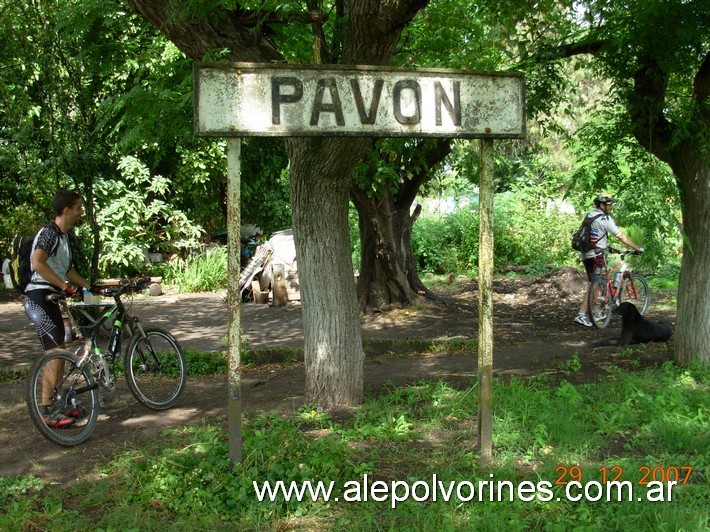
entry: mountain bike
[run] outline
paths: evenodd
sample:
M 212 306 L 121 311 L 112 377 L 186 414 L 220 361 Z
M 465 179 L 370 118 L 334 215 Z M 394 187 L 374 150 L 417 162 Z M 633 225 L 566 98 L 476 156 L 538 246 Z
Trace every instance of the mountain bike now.
M 618 250 L 610 248 L 602 251 L 604 263 L 600 276 L 593 281 L 588 292 L 589 317 L 594 326 L 600 329 L 606 328 L 610 322 L 613 310 L 625 301 L 633 303 L 643 316 L 646 312 L 650 303 L 650 294 L 647 280 L 641 275 L 630 270 L 625 260 L 626 256 L 637 255 L 641 253 L 633 250 Z M 621 260 L 611 267 L 608 260 L 608 254 L 619 254 Z
M 27 394 L 30 417 L 41 434 L 52 442 L 62 446 L 74 446 L 86 440 L 95 428 L 99 415 L 100 402 L 99 387 L 111 393 L 116 387 L 117 375 L 123 372 L 131 393 L 140 403 L 154 410 L 164 410 L 173 406 L 182 394 L 186 380 L 186 363 L 182 348 L 172 334 L 160 328 L 144 327 L 137 316 L 130 315 L 123 297 L 145 289 L 150 279 L 142 279 L 129 282 L 115 289 L 105 288 L 102 293 L 113 298 L 113 302 L 91 305 L 96 317 L 92 319 L 85 311 L 89 305 L 68 304 L 66 296 L 60 293 L 46 296 L 61 305 L 72 329 L 78 331 L 85 343 L 74 352 L 68 349 L 52 349 L 36 361 L 30 373 Z M 109 331 L 108 344 L 104 349 L 100 344 L 100 332 Z M 124 357 L 121 349 L 124 337 L 130 338 Z

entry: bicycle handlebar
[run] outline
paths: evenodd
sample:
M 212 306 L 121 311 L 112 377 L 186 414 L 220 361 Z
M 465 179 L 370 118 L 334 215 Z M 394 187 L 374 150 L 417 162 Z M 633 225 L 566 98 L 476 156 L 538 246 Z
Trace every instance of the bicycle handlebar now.
M 109 297 L 117 298 L 124 294 L 136 292 L 143 290 L 151 282 L 149 277 L 129 281 L 117 288 L 108 287 L 101 290 L 100 292 Z M 64 292 L 56 292 L 45 296 L 46 301 L 57 301 L 71 299 L 78 299 L 83 295 L 79 292 L 72 296 Z
M 76 292 L 78 293 L 71 295 L 64 292 L 55 292 L 47 295 L 45 298 L 46 301 L 58 301 L 70 299 L 78 299 L 82 297 L 82 293 L 78 291 Z
M 150 278 L 146 277 L 147 278 L 143 278 L 130 281 L 117 288 L 107 288 L 103 289 L 104 294 L 114 298 L 127 293 L 131 293 L 140 291 L 147 287 L 150 282 Z
M 644 250 L 638 251 L 631 249 L 620 250 L 612 247 L 609 247 L 605 249 L 609 253 L 623 255 L 640 255 L 644 252 L 642 251 Z

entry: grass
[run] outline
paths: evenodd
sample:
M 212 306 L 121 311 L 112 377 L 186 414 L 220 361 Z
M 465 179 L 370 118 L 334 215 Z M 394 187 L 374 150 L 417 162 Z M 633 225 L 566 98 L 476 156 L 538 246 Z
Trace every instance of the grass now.
M 494 461 L 486 466 L 477 459 L 474 447 L 477 406 L 475 381 L 468 389 L 456 389 L 441 381 L 422 381 L 406 387 L 390 386 L 347 416 L 336 418 L 314 405 L 305 405 L 291 418 L 268 414 L 246 416 L 243 431 L 244 462 L 230 466 L 223 422 L 166 430 L 162 439 L 151 446 L 119 453 L 98 474 L 98 480 L 54 487 L 34 477 L 0 477 L 0 529 L 222 529 L 239 527 L 249 529 L 451 530 L 455 529 L 508 530 L 598 530 L 602 529 L 707 530 L 710 495 L 708 488 L 708 390 L 710 371 L 699 367 L 682 369 L 670 364 L 633 373 L 613 367 L 605 381 L 575 386 L 565 381 L 553 386 L 545 378 L 494 382 Z M 509 501 L 503 484 L 504 502 L 415 501 L 400 502 L 393 509 L 391 501 L 344 502 L 349 481 L 380 481 L 391 487 L 394 481 L 417 482 L 420 496 L 434 475 L 447 486 L 452 480 L 465 488 L 460 493 L 466 498 L 468 483 L 509 481 L 518 486 L 549 482 L 551 497 Z M 672 475 L 693 468 L 686 482 L 676 487 L 671 502 L 573 502 L 563 499 L 564 482 L 577 479 L 601 481 L 604 475 L 620 475 L 639 489 L 644 475 Z M 255 491 L 265 481 L 334 481 L 341 502 L 293 502 L 282 496 L 275 502 L 258 502 Z M 348 490 L 349 497 L 363 499 L 362 491 Z

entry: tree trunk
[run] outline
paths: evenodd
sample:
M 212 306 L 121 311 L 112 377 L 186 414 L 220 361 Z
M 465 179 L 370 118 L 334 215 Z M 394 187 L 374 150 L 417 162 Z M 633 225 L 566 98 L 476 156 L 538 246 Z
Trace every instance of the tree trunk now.
M 677 318 L 675 333 L 675 361 L 680 365 L 686 365 L 697 358 L 706 366 L 710 361 L 710 270 L 710 242 L 707 238 L 710 226 L 710 157 L 708 150 L 708 140 L 710 133 L 710 112 L 707 108 L 707 103 L 710 99 L 710 53 L 707 54 L 694 79 L 695 110 L 690 126 L 678 126 L 669 121 L 664 114 L 666 106 L 664 100 L 668 75 L 654 58 L 645 58 L 634 78 L 634 92 L 628 104 L 634 135 L 641 145 L 669 165 L 676 177 L 681 197 L 683 222 L 684 242 L 678 293 Z
M 697 159 L 685 153 L 684 158 L 688 162 L 689 172 L 681 182 L 680 186 L 683 208 L 684 247 L 678 291 L 677 318 L 675 333 L 675 361 L 680 365 L 687 365 L 697 358 L 705 365 L 710 364 L 710 267 L 710 240 L 707 235 L 710 224 L 710 166 L 696 163 Z
M 421 185 L 430 177 L 432 169 L 444 160 L 451 150 L 451 139 L 438 139 L 434 141 L 419 141 L 414 151 L 420 159 L 415 162 L 408 159 L 404 152 L 394 165 L 398 168 L 419 169 L 411 175 L 400 175 L 396 192 L 392 192 L 391 183 L 382 184 L 383 191 L 373 197 L 355 186 L 351 192 L 351 198 L 358 211 L 361 246 L 360 275 L 358 282 L 358 299 L 360 310 L 366 312 L 392 305 L 407 305 L 417 298 L 424 296 L 433 299 L 439 299 L 421 281 L 411 247 L 412 228 L 421 211 L 420 205 L 411 213 L 412 206 Z M 373 175 L 368 176 L 367 182 L 377 182 L 374 173 L 377 169 L 369 168 Z
M 363 353 L 353 268 L 350 258 L 350 241 L 348 227 L 348 206 L 352 170 L 365 149 L 366 140 L 335 139 L 291 139 L 287 143 L 291 165 L 291 199 L 293 207 L 293 225 L 302 301 L 307 400 L 323 406 L 355 406 L 363 401 Z
M 411 249 L 411 234 L 413 225 L 422 207 L 417 207 L 414 213 L 410 214 L 412 203 L 397 204 L 389 191 L 381 201 L 374 201 L 361 191 L 351 193 L 351 197 L 358 211 L 361 246 L 360 272 L 357 289 L 360 310 L 366 312 L 392 305 L 407 305 L 417 298 L 426 295 L 433 296 L 420 280 Z

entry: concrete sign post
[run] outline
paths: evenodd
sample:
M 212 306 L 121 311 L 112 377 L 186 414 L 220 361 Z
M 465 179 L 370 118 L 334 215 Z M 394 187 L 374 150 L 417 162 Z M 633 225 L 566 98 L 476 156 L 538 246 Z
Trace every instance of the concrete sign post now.
M 199 136 L 239 138 L 253 136 L 289 137 L 315 136 L 482 138 L 480 198 L 480 271 L 478 368 L 479 388 L 478 426 L 480 456 L 485 460 L 491 457 L 493 336 L 492 313 L 493 237 L 493 138 L 525 138 L 525 107 L 524 78 L 521 74 L 473 72 L 438 69 L 409 69 L 339 65 L 297 66 L 247 63 L 196 63 L 194 68 L 195 134 Z M 230 381 L 229 410 L 230 460 L 241 461 L 241 441 L 241 408 L 239 354 L 240 337 L 239 328 L 240 302 L 234 286 L 239 276 L 239 141 L 228 143 L 228 183 L 230 210 L 228 221 L 230 278 L 229 283 L 229 337 Z

